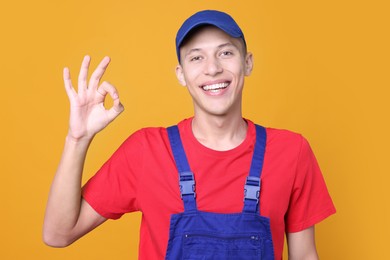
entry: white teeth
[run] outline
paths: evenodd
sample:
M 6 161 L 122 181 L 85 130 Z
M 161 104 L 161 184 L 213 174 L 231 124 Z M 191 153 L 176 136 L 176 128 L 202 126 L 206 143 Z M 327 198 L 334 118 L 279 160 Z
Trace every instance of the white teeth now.
M 219 84 L 208 85 L 202 86 L 203 90 L 208 91 L 215 91 L 217 90 L 226 88 L 229 84 L 227 83 L 217 83 Z

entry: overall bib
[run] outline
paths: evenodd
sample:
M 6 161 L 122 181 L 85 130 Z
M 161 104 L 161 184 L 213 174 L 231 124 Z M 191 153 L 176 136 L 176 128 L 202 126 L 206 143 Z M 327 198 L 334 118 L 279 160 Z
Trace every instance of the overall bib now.
M 262 127 L 256 124 L 256 141 L 249 174 L 244 189 L 244 204 L 242 213 L 224 214 L 198 211 L 196 203 L 195 184 L 195 179 L 188 163 L 180 137 L 179 131 L 177 126 L 172 126 L 167 129 L 172 150 L 179 174 L 179 183 L 181 195 L 184 205 L 184 213 L 172 214 L 170 225 L 170 233 L 166 255 L 166 260 L 189 259 L 215 259 L 222 260 L 226 259 L 237 260 L 243 259 L 247 260 L 254 259 L 270 260 L 274 258 L 273 243 L 270 228 L 270 220 L 266 217 L 260 216 L 260 186 L 266 139 L 266 130 Z

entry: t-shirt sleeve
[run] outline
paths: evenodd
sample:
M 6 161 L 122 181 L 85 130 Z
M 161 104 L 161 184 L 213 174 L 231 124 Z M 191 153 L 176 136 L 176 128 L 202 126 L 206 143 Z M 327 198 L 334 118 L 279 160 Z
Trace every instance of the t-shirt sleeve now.
M 137 203 L 137 188 L 144 161 L 142 150 L 142 144 L 140 136 L 141 132 L 136 132 L 127 139 L 113 154 L 109 159 L 99 170 L 84 186 L 82 193 L 84 199 L 101 215 L 106 218 L 113 219 L 118 219 L 125 213 L 139 210 Z
M 298 157 L 296 173 L 288 211 L 286 215 L 286 232 L 299 232 L 316 224 L 336 212 L 334 205 L 328 191 L 322 174 L 319 167 L 316 159 L 309 144 L 306 139 L 302 137 L 301 148 Z

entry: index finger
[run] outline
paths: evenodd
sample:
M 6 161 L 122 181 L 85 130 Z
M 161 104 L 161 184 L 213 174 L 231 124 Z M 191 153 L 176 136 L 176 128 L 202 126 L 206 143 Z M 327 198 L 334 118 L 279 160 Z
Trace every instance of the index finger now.
M 110 58 L 107 56 L 102 59 L 102 60 L 92 74 L 90 79 L 89 82 L 88 87 L 93 89 L 95 90 L 98 88 L 100 81 L 108 66 L 110 62 Z
M 69 68 L 65 67 L 63 70 L 63 77 L 65 89 L 67 94 L 69 98 L 69 99 L 73 99 L 77 94 L 72 84 L 71 79 Z

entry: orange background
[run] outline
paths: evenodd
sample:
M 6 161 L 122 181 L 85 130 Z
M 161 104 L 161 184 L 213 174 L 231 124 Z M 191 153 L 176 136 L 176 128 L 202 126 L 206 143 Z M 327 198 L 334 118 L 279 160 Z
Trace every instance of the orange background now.
M 0 259 L 136 259 L 137 254 L 140 214 L 130 214 L 117 221 L 109 221 L 70 247 L 63 249 L 55 249 L 45 246 L 41 239 L 43 215 L 50 184 L 58 163 L 67 129 L 68 101 L 62 84 L 62 67 L 69 66 L 75 79 L 84 54 L 91 54 L 93 67 L 106 54 L 113 59 L 105 78 L 118 87 L 126 110 L 113 124 L 96 137 L 90 149 L 85 168 L 84 182 L 91 176 L 130 133 L 144 126 L 167 126 L 192 115 L 191 101 L 185 89 L 177 83 L 174 73 L 176 62 L 174 43 L 175 34 L 182 21 L 191 14 L 202 9 L 219 9 L 232 14 L 245 32 L 249 50 L 254 53 L 255 67 L 253 74 L 247 79 L 244 97 L 244 115 L 260 124 L 299 132 L 308 138 L 320 164 L 330 192 L 339 212 L 317 226 L 317 246 L 322 259 L 389 259 L 388 241 L 389 227 L 389 153 L 390 71 L 389 8 L 388 1 L 311 1 L 307 0 L 287 1 L 156 1 L 75 1 L 3 1 L 0 8 L 1 140 L 0 158 L 1 162 L 0 181 L 1 215 Z

